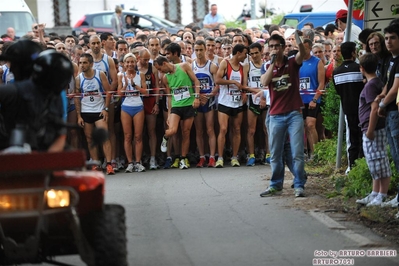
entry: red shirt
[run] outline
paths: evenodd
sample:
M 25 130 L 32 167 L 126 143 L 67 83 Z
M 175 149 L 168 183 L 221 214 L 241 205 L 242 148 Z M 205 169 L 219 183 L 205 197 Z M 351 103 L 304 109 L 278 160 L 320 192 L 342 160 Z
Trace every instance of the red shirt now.
M 295 110 L 299 110 L 303 107 L 303 103 L 299 91 L 299 70 L 301 65 L 297 64 L 295 60 L 295 55 L 288 57 L 284 57 L 284 66 L 280 67 L 274 66 L 273 72 L 273 76 L 272 80 L 269 85 L 270 99 L 270 115 L 275 115 L 287 113 Z M 266 65 L 266 70 L 270 65 L 268 62 Z

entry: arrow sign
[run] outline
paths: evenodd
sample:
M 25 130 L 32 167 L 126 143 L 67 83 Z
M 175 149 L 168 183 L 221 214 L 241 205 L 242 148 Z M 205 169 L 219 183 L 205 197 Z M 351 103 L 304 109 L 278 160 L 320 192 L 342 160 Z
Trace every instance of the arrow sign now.
M 367 28 L 372 28 L 376 30 L 381 32 L 384 28 L 388 26 L 392 19 L 399 18 L 399 14 L 393 14 L 394 9 L 398 4 L 398 0 L 365 0 L 365 4 L 364 27 Z
M 380 2 L 377 2 L 371 10 L 374 14 L 374 16 L 378 17 L 377 18 L 381 16 L 378 16 L 377 12 L 375 11 L 380 11 L 384 10 L 381 8 L 377 8 L 377 6 L 378 6 Z
M 374 6 L 371 11 L 373 12 L 376 17 L 380 17 L 379 16 L 376 11 L 383 11 L 383 8 L 377 8 L 377 6 L 378 6 L 380 2 L 376 2 L 376 4 Z
M 395 18 L 399 17 L 399 13 L 398 15 L 394 15 L 393 13 L 392 6 L 394 7 L 398 4 L 398 0 L 365 0 L 365 15 L 364 20 L 367 21 L 374 21 L 372 20 L 378 21 L 388 19 L 386 20 L 391 20 Z
M 372 29 L 373 29 L 379 32 L 383 30 L 381 28 L 377 28 L 377 25 L 380 23 L 376 22 L 378 23 L 374 23 L 373 27 L 372 25 Z

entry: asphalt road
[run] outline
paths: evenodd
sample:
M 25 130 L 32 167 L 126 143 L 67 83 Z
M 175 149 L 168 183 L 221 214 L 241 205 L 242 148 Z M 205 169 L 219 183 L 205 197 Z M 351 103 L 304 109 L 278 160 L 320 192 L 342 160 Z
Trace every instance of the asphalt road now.
M 354 224 L 341 222 L 331 218 L 323 212 L 306 211 L 290 207 L 287 202 L 307 199 L 295 199 L 292 188 L 283 192 L 289 197 L 260 198 L 259 193 L 267 186 L 270 175 L 270 166 L 249 167 L 214 169 L 209 168 L 181 170 L 177 169 L 149 171 L 142 173 L 119 173 L 114 176 L 106 176 L 106 202 L 122 204 L 126 209 L 128 236 L 129 265 L 146 266 L 162 265 L 170 266 L 242 266 L 275 265 L 279 266 L 292 265 L 355 265 L 373 266 L 378 265 L 399 265 L 398 249 L 394 246 L 370 232 L 367 228 Z M 84 265 L 77 256 L 60 258 L 61 261 L 75 265 Z M 375 249 L 386 251 L 382 257 L 370 257 Z M 340 252 L 341 256 L 334 259 L 333 252 Z M 393 255 L 390 259 L 385 255 Z

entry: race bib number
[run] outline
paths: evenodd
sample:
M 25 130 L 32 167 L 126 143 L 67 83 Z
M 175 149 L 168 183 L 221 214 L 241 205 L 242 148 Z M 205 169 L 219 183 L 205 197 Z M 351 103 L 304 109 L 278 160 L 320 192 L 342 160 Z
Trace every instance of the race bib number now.
M 186 99 L 190 97 L 190 93 L 188 87 L 182 87 L 184 88 L 175 89 L 173 93 L 173 94 L 175 101 L 180 101 Z
M 198 79 L 200 83 L 200 90 L 208 90 L 210 87 L 209 83 L 209 79 L 207 78 L 198 78 Z
M 306 90 L 310 89 L 310 78 L 308 77 L 304 77 L 306 78 L 300 78 L 300 85 L 299 83 L 300 90 Z
M 95 101 L 95 97 L 98 97 L 99 96 L 99 92 L 96 90 L 94 91 L 86 91 L 83 96 L 86 97 L 88 97 L 90 102 L 94 102 Z
M 139 91 L 134 87 L 132 85 L 130 79 L 128 83 L 128 88 L 126 92 L 125 91 L 125 96 L 128 97 L 136 97 L 140 95 Z
M 241 93 L 242 92 L 238 91 L 234 90 L 235 91 L 230 91 L 230 94 L 232 98 L 232 102 L 240 102 L 242 98 Z
M 260 88 L 264 87 L 263 86 L 260 81 L 261 77 L 259 76 L 252 76 L 251 79 L 251 86 L 255 85 L 255 87 Z

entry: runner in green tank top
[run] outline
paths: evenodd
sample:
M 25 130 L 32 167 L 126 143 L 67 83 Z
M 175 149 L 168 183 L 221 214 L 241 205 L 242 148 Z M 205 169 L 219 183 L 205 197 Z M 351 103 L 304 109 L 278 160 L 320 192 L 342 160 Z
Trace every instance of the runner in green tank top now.
M 167 152 L 167 139 L 177 133 L 180 120 L 183 121 L 181 129 L 182 133 L 181 158 L 179 168 L 181 169 L 185 169 L 189 168 L 189 163 L 186 157 L 189 149 L 190 141 L 190 131 L 196 114 L 196 110 L 200 104 L 199 97 L 200 83 L 191 68 L 191 65 L 187 63 L 175 64 L 170 63 L 166 57 L 160 56 L 154 60 L 153 64 L 158 71 L 165 74 L 162 79 L 162 81 L 165 87 L 165 91 L 168 96 L 168 117 L 167 122 L 168 128 L 165 132 L 161 146 L 161 152 Z
M 172 73 L 166 73 L 165 76 L 172 95 L 171 100 L 171 107 L 181 107 L 192 106 L 195 98 L 194 91 L 193 86 L 192 88 L 193 83 L 192 81 L 185 71 L 181 68 L 180 64 L 174 64 L 175 71 Z

